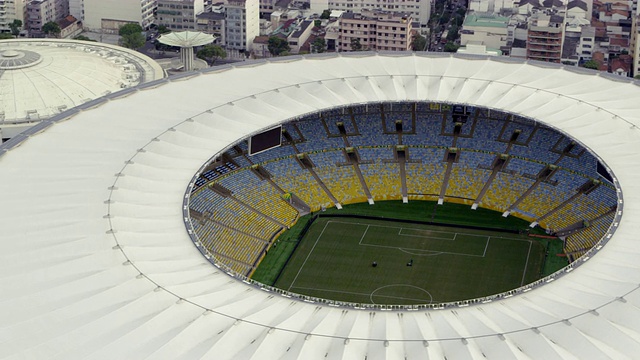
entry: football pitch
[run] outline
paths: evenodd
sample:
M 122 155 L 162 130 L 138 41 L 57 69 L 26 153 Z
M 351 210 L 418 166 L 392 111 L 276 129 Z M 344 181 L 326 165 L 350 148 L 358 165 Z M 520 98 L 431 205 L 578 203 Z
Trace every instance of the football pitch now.
M 539 242 L 524 235 L 497 231 L 489 231 L 455 227 L 448 227 L 376 219 L 323 216 L 315 220 L 278 277 L 274 286 L 293 292 L 311 296 L 358 303 L 381 304 L 425 304 L 455 301 L 480 297 L 510 290 L 539 279 L 544 256 L 544 248 Z

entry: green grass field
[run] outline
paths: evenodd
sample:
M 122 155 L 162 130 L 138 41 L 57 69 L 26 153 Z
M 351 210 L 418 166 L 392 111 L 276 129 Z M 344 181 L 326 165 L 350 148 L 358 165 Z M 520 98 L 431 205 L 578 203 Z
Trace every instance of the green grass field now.
M 510 290 L 539 279 L 547 271 L 542 267 L 551 242 L 500 230 L 479 230 L 453 226 L 441 226 L 403 222 L 391 219 L 434 221 L 446 224 L 487 227 L 497 229 L 522 230 L 527 228 L 527 223 L 516 218 L 506 219 L 494 212 L 474 212 L 463 206 L 448 204 L 434 208 L 432 204 L 415 202 L 413 207 L 397 202 L 381 202 L 373 206 L 358 204 L 348 206 L 341 210 L 323 212 L 321 217 L 314 221 L 303 238 L 299 241 L 301 230 L 312 217 L 302 217 L 296 226 L 281 236 L 253 275 L 255 280 L 292 292 L 323 298 L 360 303 L 389 304 L 426 304 L 471 299 Z M 386 219 L 374 219 L 333 217 L 332 213 L 383 216 Z M 438 209 L 439 214 L 429 212 Z M 469 215 L 481 215 L 474 219 Z M 372 267 L 374 260 L 379 265 Z M 413 260 L 411 267 L 406 265 Z M 558 268 L 563 265 L 561 259 Z

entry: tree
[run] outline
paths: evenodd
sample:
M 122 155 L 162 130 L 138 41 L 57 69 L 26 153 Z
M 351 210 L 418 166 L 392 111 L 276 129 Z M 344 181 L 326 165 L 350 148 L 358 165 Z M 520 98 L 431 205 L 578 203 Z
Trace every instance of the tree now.
M 159 34 L 164 34 L 169 33 L 172 31 L 166 27 L 167 26 L 161 25 L 157 27 L 157 30 Z
M 291 50 L 287 40 L 276 36 L 271 36 L 268 40 L 268 49 L 270 53 L 274 56 L 286 55 Z
M 450 41 L 445 44 L 444 49 L 445 52 L 455 52 L 458 50 L 459 46 L 454 43 Z
M 362 51 L 363 49 L 362 44 L 361 46 L 360 39 L 358 38 L 352 38 L 350 42 L 350 46 L 352 51 Z
M 217 45 L 213 45 L 209 44 L 211 45 L 206 45 L 201 49 L 197 52 L 196 56 L 201 59 L 206 61 L 210 64 L 213 65 L 217 59 L 222 58 L 226 58 L 227 54 L 223 48 Z
M 447 34 L 446 39 L 449 41 L 454 41 L 457 39 L 458 35 L 458 26 L 454 24 L 454 25 L 451 26 Z
M 326 51 L 326 42 L 324 38 L 320 37 L 317 37 L 311 44 L 311 52 L 314 53 L 322 53 Z
M 124 25 L 119 28 L 119 34 L 120 36 L 124 36 L 136 33 L 142 33 L 143 29 L 142 28 L 139 24 L 135 23 L 130 23 Z
M 12 39 L 15 37 L 9 33 L 0 33 L 0 40 Z
M 60 27 L 56 22 L 51 21 L 46 23 L 42 26 L 42 31 L 47 35 L 52 35 L 56 37 L 58 37 L 61 32 L 61 28 Z
M 426 50 L 427 43 L 427 39 L 423 36 L 418 33 L 416 33 L 413 37 L 412 45 L 412 49 L 415 51 L 422 51 Z
M 75 37 L 74 36 L 74 40 L 89 41 L 96 42 L 96 40 L 91 39 L 88 37 L 83 35 L 79 35 Z
M 327 10 L 324 10 L 320 16 L 320 19 L 329 19 L 330 17 L 331 12 L 328 8 Z
M 19 36 L 22 25 L 23 24 L 21 20 L 17 19 L 14 19 L 12 23 L 9 24 L 9 26 L 11 30 L 11 34 L 16 37 L 18 37 Z
M 134 49 L 134 50 L 144 46 L 146 40 L 142 32 L 136 32 L 138 33 L 133 33 L 122 36 L 121 37 L 120 41 L 121 45 L 127 48 Z
M 582 66 L 585 68 L 597 70 L 599 69 L 599 63 L 593 60 L 587 60 Z

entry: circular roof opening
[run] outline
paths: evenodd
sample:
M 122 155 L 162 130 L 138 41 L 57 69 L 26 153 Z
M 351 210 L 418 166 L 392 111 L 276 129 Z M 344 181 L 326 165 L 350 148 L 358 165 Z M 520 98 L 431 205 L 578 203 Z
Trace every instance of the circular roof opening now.
M 16 57 L 20 55 L 20 53 L 16 51 L 12 50 L 7 50 L 1 53 L 0 54 L 1 57 L 9 58 L 12 57 Z
M 434 305 L 467 301 L 483 302 L 497 294 L 512 294 L 562 269 L 588 252 L 608 232 L 617 209 L 616 189 L 603 163 L 578 141 L 550 127 L 527 118 L 480 107 L 424 102 L 387 102 L 332 109 L 298 118 L 241 142 L 206 165 L 199 174 L 190 198 L 190 213 L 195 233 L 217 266 L 284 292 L 308 299 L 364 304 L 405 305 Z

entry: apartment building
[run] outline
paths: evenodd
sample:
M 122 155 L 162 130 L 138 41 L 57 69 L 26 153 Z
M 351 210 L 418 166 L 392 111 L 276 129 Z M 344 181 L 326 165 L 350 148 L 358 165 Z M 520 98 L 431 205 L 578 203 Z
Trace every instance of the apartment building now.
M 0 32 L 9 32 L 10 30 L 9 24 L 13 22 L 13 20 L 17 19 L 21 21 L 25 24 L 25 5 L 24 0 L 0 0 Z
M 227 49 L 251 52 L 253 38 L 259 36 L 260 22 L 259 13 L 260 9 L 258 0 L 229 0 L 225 7 L 226 11 L 225 20 L 226 43 Z
M 146 29 L 154 22 L 154 12 L 157 6 L 157 0 L 83 0 L 81 6 L 84 11 L 84 25 L 85 29 L 96 30 L 101 30 L 108 33 L 117 33 L 121 26 L 128 23 L 137 23 Z M 78 4 L 75 4 L 76 9 Z
M 43 25 L 49 22 L 54 22 L 65 18 L 69 14 L 68 1 L 64 0 L 31 0 L 26 7 L 26 21 L 25 28 L 29 31 L 30 35 L 37 35 L 41 33 Z
M 196 30 L 198 26 L 197 21 L 197 15 L 204 11 L 204 0 L 157 0 L 156 24 L 159 26 L 163 25 L 172 30 L 177 31 Z
M 359 13 L 365 10 L 380 10 L 407 14 L 411 14 L 413 21 L 419 22 L 422 27 L 426 27 L 431 13 L 431 0 L 329 0 L 328 5 L 330 10 L 339 10 L 348 12 Z
M 557 63 L 561 63 L 564 31 L 564 18 L 559 15 L 547 15 L 542 13 L 538 13 L 531 17 L 527 35 L 527 59 Z
M 339 32 L 338 51 L 348 51 L 359 50 L 351 48 L 353 44 L 359 44 L 362 50 L 387 51 L 406 51 L 411 49 L 412 41 L 411 35 L 412 29 L 412 19 L 411 14 L 407 14 L 382 11 L 365 11 L 361 13 L 356 13 L 348 12 L 343 14 L 339 21 Z

